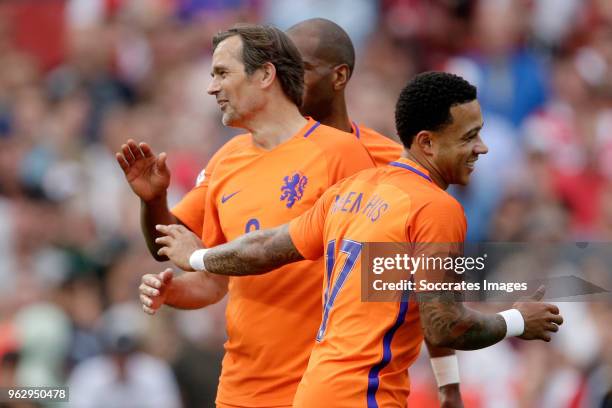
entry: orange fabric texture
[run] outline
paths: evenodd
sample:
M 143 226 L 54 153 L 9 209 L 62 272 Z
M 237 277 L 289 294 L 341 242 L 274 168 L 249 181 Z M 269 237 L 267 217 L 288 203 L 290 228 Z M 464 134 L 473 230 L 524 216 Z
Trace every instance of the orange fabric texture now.
M 399 158 L 403 150 L 403 146 L 395 141 L 363 125 L 358 125 L 353 122 L 352 125 L 352 133 L 355 134 L 366 148 L 377 166 L 383 166 Z
M 387 166 L 361 172 L 336 185 L 322 196 L 312 209 L 290 223 L 290 234 L 297 249 L 309 260 L 324 253 L 328 265 L 324 279 L 324 307 L 323 318 L 306 372 L 298 389 L 294 402 L 296 408 L 318 408 L 323 400 L 328 408 L 390 406 L 405 406 L 409 390 L 409 381 L 407 369 L 418 356 L 423 338 L 420 325 L 417 305 L 405 294 L 404 302 L 361 302 L 361 242 L 463 242 L 467 226 L 462 208 L 458 202 L 431 181 L 426 170 L 408 159 L 400 159 Z
M 375 166 L 363 145 L 354 136 L 310 120 L 302 130 L 285 142 L 268 151 L 255 146 L 250 135 L 238 136 L 227 144 L 208 164 L 204 181 L 191 195 L 173 209 L 173 213 L 185 223 L 186 215 L 194 213 L 203 220 L 201 228 L 204 245 L 209 247 L 229 241 L 249 231 L 277 226 L 287 222 L 311 208 L 324 191 L 337 182 L 361 170 Z M 226 313 L 228 339 L 225 345 L 225 354 L 217 397 L 218 404 L 252 407 L 273 407 L 291 404 L 298 384 L 307 364 L 321 316 L 322 260 L 298 262 L 262 276 L 230 278 L 228 303 Z M 197 227 L 192 220 L 187 225 Z

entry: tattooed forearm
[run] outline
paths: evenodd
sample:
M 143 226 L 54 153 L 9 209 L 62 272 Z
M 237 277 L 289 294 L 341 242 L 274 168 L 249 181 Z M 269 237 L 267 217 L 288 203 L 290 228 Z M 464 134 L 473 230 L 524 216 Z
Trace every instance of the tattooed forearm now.
M 427 340 L 439 347 L 448 347 L 461 350 L 472 350 L 487 347 L 500 341 L 504 338 L 506 331 L 506 325 L 504 319 L 498 314 L 483 314 L 465 307 L 462 303 L 455 301 L 453 293 L 446 293 L 425 293 L 419 294 L 419 310 L 424 333 Z
M 209 272 L 217 274 L 237 276 L 263 274 L 286 264 L 299 261 L 304 259 L 293 244 L 289 233 L 288 224 L 276 228 L 253 232 L 245 235 L 229 243 L 210 249 L 204 257 L 205 268 Z

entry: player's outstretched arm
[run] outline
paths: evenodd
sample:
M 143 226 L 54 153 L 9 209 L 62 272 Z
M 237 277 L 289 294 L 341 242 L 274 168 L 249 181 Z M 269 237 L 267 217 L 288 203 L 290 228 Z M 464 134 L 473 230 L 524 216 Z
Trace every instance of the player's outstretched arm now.
M 134 192 L 141 200 L 141 227 L 149 250 L 156 260 L 166 262 L 167 258 L 156 254 L 160 247 L 155 244 L 155 239 L 160 235 L 155 229 L 156 224 L 176 224 L 180 222 L 169 212 L 166 195 L 170 180 L 170 173 L 166 164 L 166 154 L 162 153 L 156 156 L 148 144 L 144 143 L 137 144 L 134 140 L 130 139 L 122 146 L 121 151 L 116 153 L 116 158 L 125 175 L 127 181 Z
M 551 332 L 556 332 L 563 321 L 556 306 L 539 302 L 544 296 L 544 287 L 540 287 L 528 301 L 515 303 L 510 311 L 510 318 L 500 314 L 484 314 L 468 308 L 455 299 L 455 293 L 449 291 L 420 293 L 418 297 L 420 315 L 424 333 L 427 340 L 437 347 L 446 347 L 463 350 L 472 350 L 488 347 L 500 341 L 509 335 L 514 335 L 526 340 L 537 340 L 551 341 Z M 522 325 L 517 332 L 517 325 Z M 512 321 L 512 328 L 508 323 Z
M 273 270 L 287 264 L 303 260 L 304 258 L 294 245 L 289 232 L 289 224 L 285 224 L 276 228 L 252 232 L 223 245 L 212 248 L 204 254 L 203 260 L 206 271 L 217 274 L 238 276 L 262 274 Z
M 156 240 L 157 244 L 163 244 L 158 254 L 166 256 L 178 266 L 185 270 L 203 270 L 215 274 L 235 276 L 254 275 L 266 273 L 286 264 L 299 261 L 304 259 L 293 243 L 289 231 L 289 226 L 286 224 L 276 228 L 251 232 L 240 237 L 228 243 L 196 253 L 199 249 L 203 249 L 201 242 L 197 236 L 183 226 L 177 225 L 158 225 L 157 230 L 167 235 Z M 194 261 L 200 263 L 202 267 L 194 269 L 192 255 L 200 258 Z

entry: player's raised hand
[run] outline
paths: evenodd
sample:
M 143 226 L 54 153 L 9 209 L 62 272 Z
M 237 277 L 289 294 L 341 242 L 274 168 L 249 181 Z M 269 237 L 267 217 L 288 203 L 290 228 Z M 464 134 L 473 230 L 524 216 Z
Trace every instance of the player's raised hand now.
M 154 243 L 164 246 L 158 251 L 158 255 L 168 257 L 178 267 L 186 271 L 194 271 L 189 262 L 190 257 L 194 251 L 203 248 L 202 242 L 198 236 L 184 226 L 174 224 L 172 225 L 157 225 L 156 230 L 166 235 L 156 239 Z
M 559 326 L 563 323 L 563 319 L 559 312 L 558 307 L 554 305 L 540 302 L 544 295 L 545 291 L 544 286 L 540 286 L 536 292 L 530 298 L 523 302 L 518 302 L 513 305 L 513 308 L 518 309 L 523 317 L 524 321 L 524 331 L 520 338 L 527 340 L 535 340 L 539 339 L 548 342 L 551 340 L 551 333 L 558 332 Z
M 148 145 L 144 142 L 137 144 L 134 140 L 129 139 L 126 144 L 122 145 L 121 152 L 116 152 L 116 158 L 123 171 L 128 182 L 135 194 L 144 201 L 149 201 L 158 198 L 163 197 L 170 183 L 170 173 L 166 163 L 167 154 L 163 153 L 156 156 Z
M 141 279 L 141 284 L 139 287 L 140 299 L 142 306 L 144 312 L 151 315 L 155 314 L 158 309 L 165 303 L 168 289 L 172 283 L 173 275 L 173 270 L 169 268 L 158 274 L 145 274 Z

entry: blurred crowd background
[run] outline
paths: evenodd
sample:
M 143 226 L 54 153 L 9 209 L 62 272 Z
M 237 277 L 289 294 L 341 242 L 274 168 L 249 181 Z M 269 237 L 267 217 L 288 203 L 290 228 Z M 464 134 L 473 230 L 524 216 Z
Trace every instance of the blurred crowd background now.
M 464 204 L 469 222 L 469 240 L 540 242 L 610 241 L 612 237 L 612 1 L 606 0 L 96 0 L 0 0 L 0 386 L 70 385 L 71 406 L 213 407 L 224 335 L 224 304 L 197 311 L 176 311 L 165 308 L 152 319 L 140 311 L 137 290 L 141 275 L 164 269 L 148 255 L 139 227 L 139 203 L 127 185 L 113 155 L 127 138 L 148 142 L 156 152 L 167 151 L 172 177 L 170 199 L 173 204 L 193 186 L 197 175 L 217 148 L 239 131 L 222 127 L 216 100 L 205 93 L 209 78 L 212 34 L 239 21 L 272 23 L 282 29 L 309 17 L 326 17 L 344 26 L 354 41 L 357 53 L 356 70 L 347 90 L 351 118 L 394 138 L 394 104 L 403 85 L 417 72 L 436 69 L 456 72 L 477 85 L 485 121 L 482 134 L 490 153 L 479 160 L 471 186 L 451 192 Z M 462 389 L 467 407 L 612 407 L 612 306 L 603 302 L 560 304 L 566 323 L 551 344 L 506 341 L 483 351 L 460 353 Z M 436 406 L 436 390 L 426 357 L 411 368 L 413 407 Z M 578 267 L 594 272 L 596 284 L 612 288 L 607 264 L 586 261 Z

